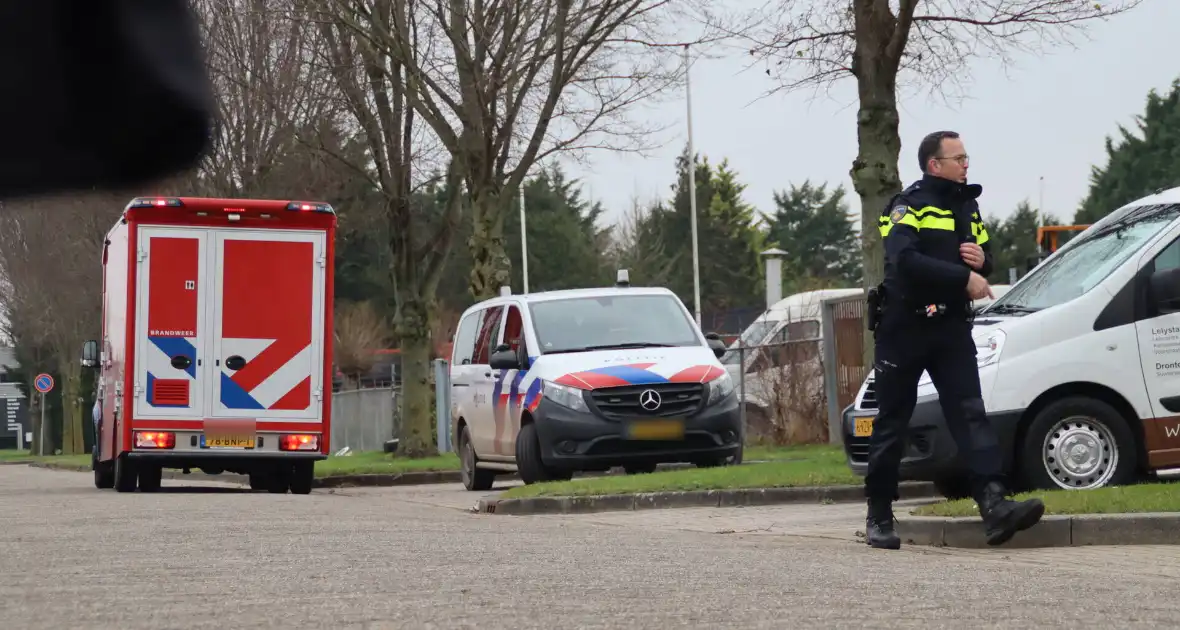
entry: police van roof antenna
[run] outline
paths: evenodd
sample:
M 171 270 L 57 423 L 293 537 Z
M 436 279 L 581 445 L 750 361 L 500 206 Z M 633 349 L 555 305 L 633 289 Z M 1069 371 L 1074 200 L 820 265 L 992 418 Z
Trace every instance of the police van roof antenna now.
M 500 291 L 500 296 L 511 296 L 511 290 L 510 286 L 506 285 L 505 286 L 501 286 Z
M 629 275 L 629 271 L 626 269 L 618 269 L 617 274 L 616 287 L 626 287 L 630 286 Z

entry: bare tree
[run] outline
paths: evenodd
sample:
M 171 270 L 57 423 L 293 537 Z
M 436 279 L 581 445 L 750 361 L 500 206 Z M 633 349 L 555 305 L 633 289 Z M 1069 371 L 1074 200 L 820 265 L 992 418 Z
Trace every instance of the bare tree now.
M 388 328 L 371 303 L 366 302 L 341 302 L 337 304 L 334 317 L 335 336 L 334 351 L 337 368 L 344 376 L 349 387 L 354 389 L 359 387 L 360 379 L 372 369 L 376 362 L 376 355 L 374 351 L 382 348 L 389 337 Z
M 472 2 L 433 0 L 326 0 L 336 6 L 343 23 L 377 52 L 401 64 L 413 89 L 409 103 L 459 165 L 471 201 L 473 230 L 469 245 L 474 259 L 468 286 L 475 299 L 487 299 L 509 282 L 509 259 L 504 249 L 503 218 L 531 166 L 558 152 L 579 152 L 592 148 L 632 151 L 642 150 L 659 125 L 637 123 L 628 116 L 636 107 L 677 85 L 684 72 L 679 59 L 681 44 L 709 41 L 713 17 L 706 9 L 707 0 L 479 0 Z M 706 24 L 704 35 L 691 35 L 692 25 Z M 429 46 L 414 45 L 428 38 Z
M 932 94 L 952 97 L 966 85 L 971 60 L 990 57 L 1010 64 L 1013 51 L 1032 51 L 1055 41 L 1068 42 L 1068 35 L 1082 32 L 1088 23 L 1126 12 L 1143 0 L 1115 0 L 1104 4 L 1088 0 L 789 0 L 779 0 L 760 22 L 766 25 L 756 37 L 750 54 L 769 63 L 766 71 L 779 80 L 772 92 L 810 87 L 823 89 L 842 78 L 855 77 L 858 89 L 858 153 L 849 172 L 861 202 L 861 226 L 865 287 L 875 286 L 883 278 L 883 256 L 877 223 L 878 211 L 902 188 L 897 165 L 901 147 L 897 101 L 899 84 L 926 85 Z M 866 337 L 866 357 L 872 357 L 871 336 Z
M 429 132 L 423 129 L 412 104 L 423 98 L 408 63 L 374 44 L 374 39 L 355 28 L 361 17 L 357 7 L 328 0 L 309 0 L 304 6 L 307 18 L 317 24 L 322 43 L 317 61 L 331 72 L 335 88 L 368 151 L 362 159 L 336 155 L 380 192 L 384 225 L 393 262 L 391 271 L 395 305 L 394 328 L 399 341 L 402 363 L 401 430 L 399 451 L 411 456 L 430 455 L 432 445 L 431 331 L 437 316 L 437 290 L 461 208 L 461 164 L 453 159 L 446 169 L 444 189 L 449 192 L 441 218 L 433 229 L 423 229 L 425 212 L 415 206 L 416 187 L 432 180 L 429 174 L 439 165 L 428 160 L 432 148 Z M 384 29 L 399 24 L 401 41 L 412 51 L 427 49 L 433 41 L 408 26 L 413 23 L 412 0 L 387 0 L 380 3 Z M 412 63 L 419 62 L 414 51 Z
M 59 376 L 63 413 L 61 450 L 65 454 L 84 453 L 83 424 L 86 415 L 82 404 L 86 393 L 81 390 L 80 350 L 84 340 L 97 338 L 101 327 L 102 243 L 105 234 L 117 219 L 129 197 L 116 194 L 74 195 L 32 198 L 6 204 L 0 216 L 0 266 L 7 333 L 15 343 L 36 353 L 46 352 L 44 365 L 55 370 Z
M 668 255 L 663 236 L 650 220 L 650 209 L 644 207 L 638 199 L 632 199 L 632 205 L 612 231 L 606 255 L 616 269 L 627 269 L 632 282 L 650 286 L 659 286 L 667 284 L 678 261 L 678 255 Z
M 214 88 L 217 104 L 217 129 L 211 148 L 187 184 L 194 194 L 233 197 L 263 196 L 291 186 L 296 182 L 285 181 L 280 165 L 291 153 L 313 151 L 299 145 L 297 130 L 303 126 L 319 126 L 332 119 L 334 102 L 326 96 L 325 83 L 331 79 L 319 66 L 310 62 L 319 38 L 314 25 L 298 18 L 292 0 L 193 0 L 206 50 L 207 71 Z

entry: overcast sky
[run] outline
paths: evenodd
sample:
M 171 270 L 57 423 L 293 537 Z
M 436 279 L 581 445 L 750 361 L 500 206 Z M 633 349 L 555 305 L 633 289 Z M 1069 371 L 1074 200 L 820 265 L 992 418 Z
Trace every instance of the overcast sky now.
M 1037 206 L 1040 176 L 1044 178 L 1044 208 L 1068 223 L 1088 188 L 1091 165 L 1104 163 L 1104 138 L 1117 132 L 1117 125 L 1133 126 L 1133 117 L 1142 113 L 1150 88 L 1164 93 L 1180 74 L 1180 0 L 1149 0 L 1132 12 L 1089 26 L 1088 36 L 1075 38 L 1076 48 L 1058 48 L 1043 56 L 1020 55 L 1006 72 L 995 62 L 984 60 L 973 65 L 972 100 L 948 106 L 919 94 L 901 104 L 901 177 L 907 184 L 918 177 L 916 146 L 925 132 L 948 128 L 961 132 L 971 158 L 970 179 L 985 186 L 980 206 L 985 216 L 1007 217 L 1023 199 Z M 860 209 L 848 172 L 856 151 L 856 87 L 848 78 L 827 97 L 813 98 L 810 92 L 772 97 L 755 102 L 772 79 L 755 67 L 742 73 L 744 59 L 739 55 L 721 60 L 700 60 L 694 64 L 691 77 L 695 149 L 715 163 L 726 157 L 747 186 L 746 199 L 763 212 L 772 211 L 772 192 L 807 179 L 847 187 L 851 210 Z M 667 198 L 674 176 L 674 159 L 686 140 L 684 100 L 659 107 L 652 115 L 680 122 L 675 132 L 664 135 L 665 145 L 648 158 L 605 152 L 590 155 L 587 165 L 567 165 L 570 174 L 581 179 L 588 194 L 604 203 L 612 223 L 630 206 L 631 198 Z

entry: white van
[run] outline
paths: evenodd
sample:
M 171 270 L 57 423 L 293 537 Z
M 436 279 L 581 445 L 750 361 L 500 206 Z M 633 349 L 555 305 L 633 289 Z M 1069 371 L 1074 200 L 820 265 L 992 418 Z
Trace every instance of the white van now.
M 1180 467 L 1180 187 L 1129 203 L 1085 230 L 1012 286 L 1010 290 L 976 317 L 974 328 L 983 398 L 1006 455 L 1005 469 L 1015 487 L 1085 489 L 1128 483 L 1147 474 Z M 954 444 L 945 426 L 936 389 L 924 374 L 911 424 L 908 449 L 902 463 L 902 479 L 934 480 L 947 496 L 966 496 L 966 487 Z M 847 456 L 852 470 L 863 475 L 867 464 L 867 448 L 877 401 L 871 372 L 852 405 L 844 411 L 843 428 Z
M 452 388 L 452 429 L 461 462 L 461 478 L 467 490 L 488 490 L 499 473 L 517 472 L 525 483 L 571 478 L 575 472 L 622 466 L 629 473 L 652 472 L 659 463 L 688 462 L 705 467 L 741 462 L 743 433 L 733 383 L 717 359 L 726 350 L 718 335 L 704 335 L 681 300 L 669 289 L 629 287 L 623 270 L 618 287 L 568 290 L 503 296 L 481 302 L 464 311 L 455 337 L 450 372 Z

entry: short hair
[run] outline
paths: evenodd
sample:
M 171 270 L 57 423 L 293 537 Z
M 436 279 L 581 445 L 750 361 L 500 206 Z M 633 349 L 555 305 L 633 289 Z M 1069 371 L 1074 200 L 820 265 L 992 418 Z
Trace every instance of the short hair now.
M 952 131 L 936 131 L 925 136 L 919 144 L 918 155 L 920 170 L 922 173 L 926 173 L 927 164 L 929 160 L 937 154 L 941 148 L 941 143 L 943 139 L 955 139 L 960 137 L 959 133 Z

